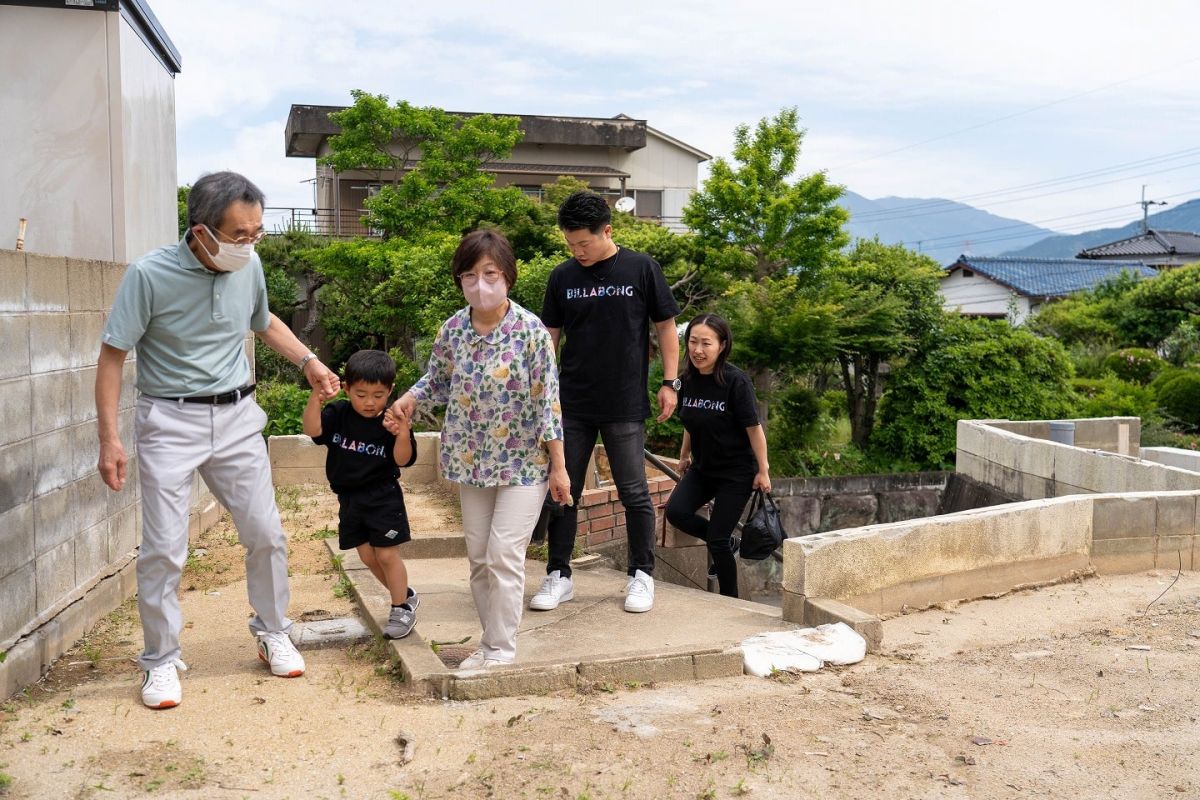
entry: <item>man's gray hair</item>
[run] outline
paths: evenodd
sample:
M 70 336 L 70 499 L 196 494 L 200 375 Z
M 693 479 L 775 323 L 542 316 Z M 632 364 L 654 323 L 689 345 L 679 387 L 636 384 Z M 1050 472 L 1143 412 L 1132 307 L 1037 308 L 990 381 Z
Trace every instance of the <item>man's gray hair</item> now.
M 224 171 L 202 175 L 191 188 L 188 199 L 188 228 L 202 223 L 214 231 L 220 226 L 226 210 L 233 204 L 240 201 L 253 205 L 265 206 L 265 195 L 255 184 L 240 174 L 229 171 Z

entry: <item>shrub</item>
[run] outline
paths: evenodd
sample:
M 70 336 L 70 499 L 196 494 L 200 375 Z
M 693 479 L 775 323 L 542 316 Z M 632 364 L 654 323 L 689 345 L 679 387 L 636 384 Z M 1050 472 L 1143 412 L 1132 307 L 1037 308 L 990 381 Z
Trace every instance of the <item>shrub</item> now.
M 1196 364 L 1200 359 L 1200 328 L 1190 320 L 1185 320 L 1162 342 L 1161 348 L 1166 360 L 1171 364 L 1177 367 L 1185 367 Z
M 1105 361 L 1113 352 L 1110 346 L 1100 344 L 1081 342 L 1076 342 L 1067 346 L 1068 353 L 1075 370 L 1075 374 L 1080 377 L 1091 378 L 1102 378 L 1109 370 L 1105 365 Z
M 1137 384 L 1122 380 L 1111 373 L 1102 378 L 1078 378 L 1072 381 L 1072 387 L 1080 398 L 1077 415 L 1085 418 L 1096 417 L 1127 416 L 1148 417 L 1153 414 L 1157 404 L 1153 392 L 1146 388 Z
M 1178 376 L 1166 383 L 1157 394 L 1159 404 L 1165 412 L 1175 419 L 1192 428 L 1200 427 L 1200 374 L 1188 372 Z
M 254 342 L 255 370 L 255 379 L 260 383 L 292 383 L 298 386 L 308 386 L 299 369 L 287 359 L 266 345 L 256 336 Z
M 309 397 L 309 390 L 291 383 L 269 382 L 259 383 L 256 393 L 256 399 L 258 403 L 268 415 L 268 422 L 263 432 L 264 436 L 281 435 L 292 435 L 302 433 L 302 414 Z
M 883 456 L 929 469 L 951 465 L 955 452 L 956 421 L 963 418 L 1053 419 L 1071 416 L 1077 401 L 1069 387 L 1073 369 L 1061 344 L 1009 326 L 1006 322 L 948 316 L 926 344 L 896 370 L 880 406 L 880 424 L 872 441 Z
M 1153 378 L 1167 366 L 1166 362 L 1151 350 L 1143 348 L 1124 348 L 1114 352 L 1104 359 L 1103 365 L 1105 369 L 1112 372 L 1118 378 L 1123 381 L 1138 384 L 1143 386 L 1151 382 Z
M 1200 371 L 1195 371 L 1182 368 L 1175 368 L 1169 367 L 1162 370 L 1151 382 L 1149 387 L 1156 397 L 1160 395 L 1165 386 L 1177 378 L 1183 375 L 1196 374 L 1200 374 Z

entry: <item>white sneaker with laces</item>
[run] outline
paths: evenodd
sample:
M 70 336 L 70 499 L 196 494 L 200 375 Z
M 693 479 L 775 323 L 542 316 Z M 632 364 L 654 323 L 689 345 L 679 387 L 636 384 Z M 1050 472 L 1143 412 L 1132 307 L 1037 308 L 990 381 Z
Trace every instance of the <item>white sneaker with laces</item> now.
M 305 661 L 290 639 L 289 635 L 285 632 L 257 632 L 259 658 L 270 667 L 272 674 L 281 677 L 297 677 L 304 674 L 305 668 Z
M 161 709 L 171 708 L 179 705 L 181 701 L 181 687 L 177 670 L 186 671 L 187 667 L 185 663 L 178 659 L 173 659 L 149 670 L 145 671 L 141 689 L 142 701 L 148 708 Z
M 547 575 L 538 591 L 531 599 L 529 605 L 530 609 L 543 611 L 555 609 L 561 603 L 573 599 L 573 583 L 570 577 L 561 577 L 560 570 L 554 570 Z
M 624 610 L 633 613 L 640 613 L 652 610 L 654 598 L 654 581 L 652 577 L 638 569 L 630 579 L 627 585 Z
M 511 662 L 504 661 L 488 657 L 482 650 L 476 650 L 460 663 L 458 668 L 460 671 L 473 670 L 483 670 L 492 669 L 498 667 L 508 666 Z

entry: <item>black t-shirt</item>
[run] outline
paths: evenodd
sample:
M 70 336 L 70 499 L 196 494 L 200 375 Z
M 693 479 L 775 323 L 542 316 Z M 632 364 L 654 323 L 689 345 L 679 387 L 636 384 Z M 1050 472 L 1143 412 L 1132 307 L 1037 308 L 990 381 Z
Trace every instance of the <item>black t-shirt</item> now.
M 751 380 L 743 371 L 729 364 L 724 364 L 724 386 L 719 386 L 712 375 L 684 375 L 678 401 L 679 416 L 691 439 L 692 464 L 707 476 L 719 478 L 751 478 L 759 471 L 746 429 L 759 424 L 755 394 Z
M 393 449 L 396 437 L 383 427 L 383 415 L 373 418 L 363 417 L 354 410 L 348 400 L 339 400 L 325 406 L 321 413 L 322 433 L 312 441 L 327 447 L 326 474 L 332 490 L 339 494 L 370 488 L 389 480 L 396 480 L 401 472 L 393 457 Z M 415 462 L 417 453 L 415 437 L 410 429 L 409 433 L 412 456 L 405 467 Z
M 560 264 L 551 272 L 540 318 L 548 328 L 560 328 L 563 341 L 560 359 L 560 400 L 564 416 L 594 422 L 643 421 L 651 414 L 646 390 L 649 367 L 649 323 L 671 319 L 680 312 L 659 265 L 646 254 L 621 248 L 612 257 L 585 268 L 574 257 Z

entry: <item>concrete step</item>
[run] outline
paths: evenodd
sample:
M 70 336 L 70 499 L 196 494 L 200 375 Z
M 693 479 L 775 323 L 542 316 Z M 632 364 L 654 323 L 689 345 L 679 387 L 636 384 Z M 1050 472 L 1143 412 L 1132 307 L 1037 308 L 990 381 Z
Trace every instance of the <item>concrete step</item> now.
M 739 642 L 752 634 L 799 627 L 783 621 L 780 609 L 657 581 L 654 610 L 634 615 L 622 610 L 627 575 L 600 567 L 574 573 L 575 599 L 550 612 L 525 611 L 518 635 L 518 655 L 515 665 L 497 670 L 457 672 L 435 654 L 432 644 L 454 652 L 453 664 L 477 646 L 480 629 L 468 583 L 468 567 L 465 558 L 406 558 L 410 582 L 422 599 L 416 628 L 407 638 L 389 643 L 411 691 L 455 699 L 479 699 L 609 685 L 637 685 L 740 675 L 743 671 Z M 344 555 L 342 565 L 369 626 L 379 635 L 388 612 L 389 596 L 353 552 Z M 536 591 L 544 574 L 545 563 L 529 561 L 526 573 L 525 602 Z M 336 542 L 329 542 L 331 554 L 336 552 Z

